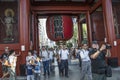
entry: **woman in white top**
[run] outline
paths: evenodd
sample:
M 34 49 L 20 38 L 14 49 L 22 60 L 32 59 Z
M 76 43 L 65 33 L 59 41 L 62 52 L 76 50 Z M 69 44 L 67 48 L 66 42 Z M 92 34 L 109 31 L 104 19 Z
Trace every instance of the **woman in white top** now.
M 15 51 L 14 50 L 10 50 L 10 54 L 9 52 L 10 56 L 9 54 L 9 59 L 10 69 L 9 67 L 10 80 L 16 80 L 16 68 L 17 56 L 15 56 Z

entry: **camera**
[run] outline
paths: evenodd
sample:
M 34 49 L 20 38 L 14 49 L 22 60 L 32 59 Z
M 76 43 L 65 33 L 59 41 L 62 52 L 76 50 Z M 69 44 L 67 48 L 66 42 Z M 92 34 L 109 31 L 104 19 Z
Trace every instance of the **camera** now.
M 110 44 L 106 44 L 106 49 L 111 49 L 112 47 Z

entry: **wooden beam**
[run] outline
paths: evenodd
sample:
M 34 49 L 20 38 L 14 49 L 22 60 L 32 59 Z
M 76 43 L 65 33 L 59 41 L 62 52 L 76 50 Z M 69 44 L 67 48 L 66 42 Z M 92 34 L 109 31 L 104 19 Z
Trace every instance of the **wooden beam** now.
M 37 11 L 36 14 L 44 16 L 47 15 L 57 15 L 62 14 L 69 15 L 73 16 L 71 15 L 75 16 L 73 15 L 79 15 L 81 13 L 86 13 L 86 11 Z
M 33 11 L 86 11 L 90 9 L 90 7 L 88 6 L 32 6 L 31 9 Z
M 90 4 L 94 2 L 96 0 L 86 0 L 86 3 Z
M 69 6 L 67 5 L 72 6 L 80 6 L 89 5 L 85 3 L 87 2 L 82 2 L 68 1 L 40 1 L 42 2 L 38 1 L 37 2 L 33 1 L 35 2 L 31 2 L 33 6 Z
M 90 13 L 90 14 L 94 12 L 101 4 L 102 6 L 102 1 L 100 0 L 92 7 L 91 6 Z

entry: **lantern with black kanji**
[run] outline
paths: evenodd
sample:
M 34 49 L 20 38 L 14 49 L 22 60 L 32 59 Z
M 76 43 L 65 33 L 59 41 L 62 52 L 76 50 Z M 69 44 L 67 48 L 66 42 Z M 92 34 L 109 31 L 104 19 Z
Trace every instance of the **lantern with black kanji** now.
M 73 33 L 73 24 L 72 17 L 67 15 L 57 15 L 55 16 L 49 16 L 47 19 L 46 23 L 46 27 L 47 35 L 50 40 L 58 42 L 61 41 L 66 41 L 70 39 L 71 37 L 72 39 Z

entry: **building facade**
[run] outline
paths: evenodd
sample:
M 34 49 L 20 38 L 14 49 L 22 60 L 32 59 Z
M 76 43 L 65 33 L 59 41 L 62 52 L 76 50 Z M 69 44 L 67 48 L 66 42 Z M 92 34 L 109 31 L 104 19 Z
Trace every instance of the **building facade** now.
M 18 57 L 17 66 L 17 74 L 20 75 L 20 65 L 26 64 L 25 63 L 25 58 L 27 54 L 28 50 L 33 49 L 39 51 L 39 37 L 38 22 L 38 18 L 41 17 L 45 17 L 51 15 L 65 14 L 68 15 L 77 17 L 78 27 L 79 32 L 78 39 L 78 43 L 79 45 L 83 38 L 82 33 L 82 24 L 86 23 L 87 25 L 87 36 L 88 36 L 87 40 L 89 41 L 89 45 L 91 44 L 92 40 L 96 40 L 100 42 L 98 43 L 104 43 L 104 42 L 108 43 L 112 46 L 111 50 L 112 56 L 111 54 L 111 58 L 116 58 L 118 59 L 118 63 L 120 66 L 120 53 L 119 55 L 120 41 L 120 16 L 119 17 L 120 1 L 118 0 L 65 0 L 61 1 L 57 0 L 0 0 L 0 47 L 0 54 L 2 54 L 4 50 L 5 47 L 9 47 L 10 49 L 14 49 L 18 54 L 19 50 L 21 52 L 21 56 Z M 85 17 L 82 17 L 79 15 L 84 14 Z M 1 73 L 0 71 L 0 75 L 2 75 Z

